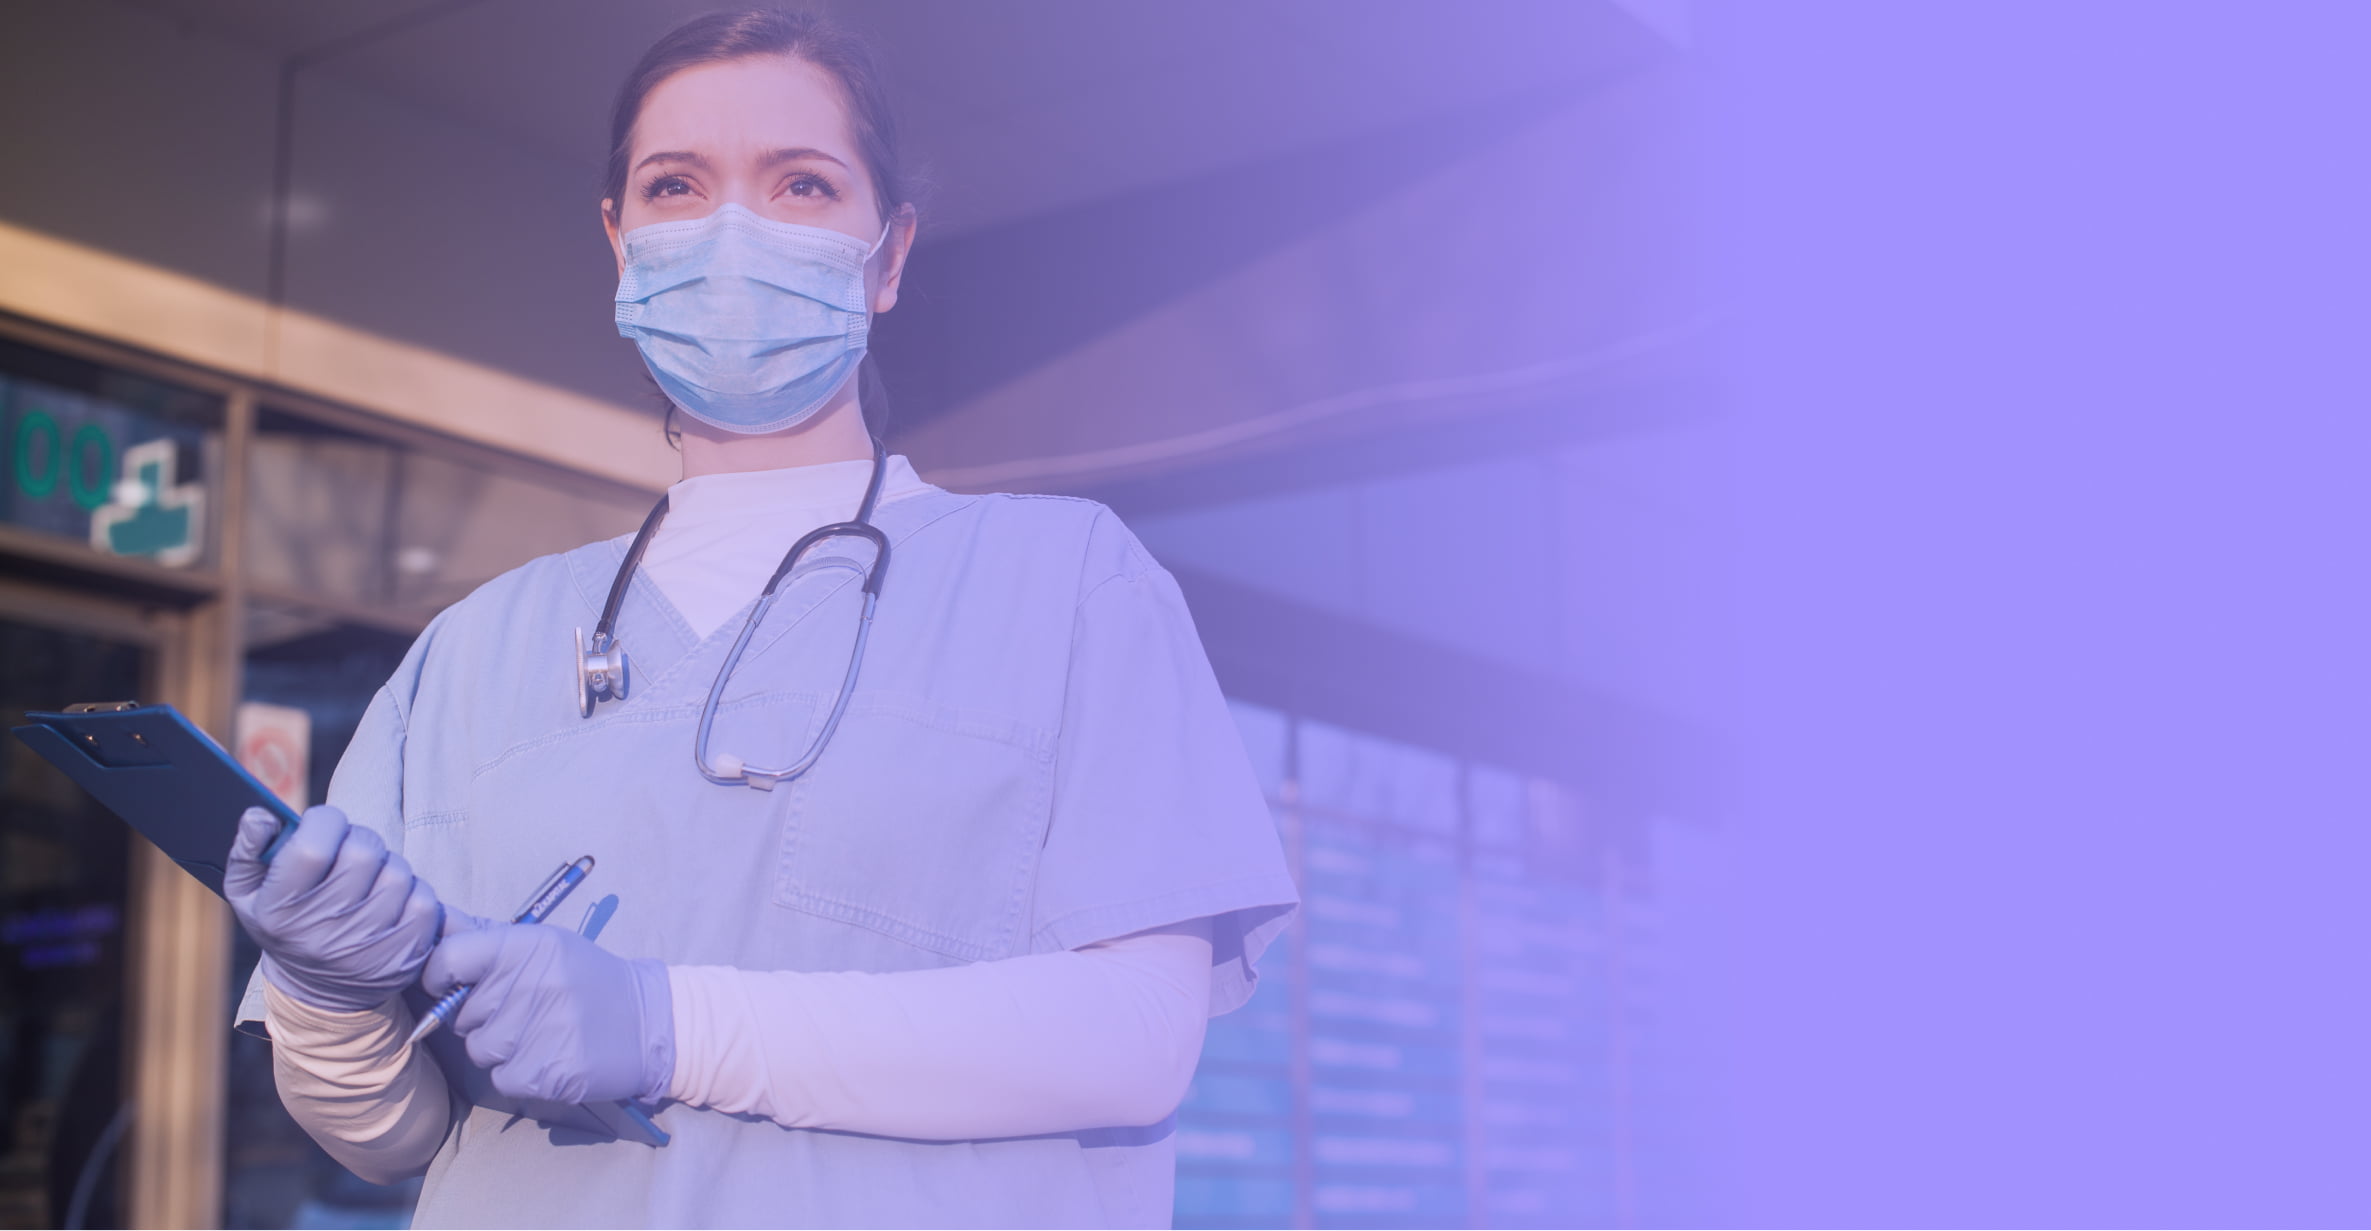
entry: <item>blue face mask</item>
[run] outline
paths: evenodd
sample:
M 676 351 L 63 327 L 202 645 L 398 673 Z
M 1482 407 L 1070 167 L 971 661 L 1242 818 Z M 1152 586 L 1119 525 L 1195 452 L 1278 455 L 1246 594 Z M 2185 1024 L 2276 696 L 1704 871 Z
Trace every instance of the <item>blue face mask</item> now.
M 888 235 L 868 246 L 835 230 L 769 221 L 736 204 L 726 204 L 705 217 L 646 225 L 624 233 L 625 266 L 615 298 L 615 318 L 620 335 L 634 340 L 658 385 L 687 415 L 724 430 L 752 435 L 782 430 L 807 420 L 838 390 L 865 354 L 870 326 L 864 268 Z

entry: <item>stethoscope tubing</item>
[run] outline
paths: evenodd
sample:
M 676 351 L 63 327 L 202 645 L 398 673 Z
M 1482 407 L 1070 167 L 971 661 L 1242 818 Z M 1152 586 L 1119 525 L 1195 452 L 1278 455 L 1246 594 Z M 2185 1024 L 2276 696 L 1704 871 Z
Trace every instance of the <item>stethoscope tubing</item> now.
M 743 765 L 733 774 L 711 767 L 707 749 L 725 685 L 774 596 L 771 592 L 764 596 L 739 634 L 702 707 L 694 753 L 695 768 L 709 781 L 723 785 L 745 784 L 765 790 L 801 777 L 814 765 L 834 734 L 850 701 L 858 679 L 878 599 L 878 592 L 868 583 L 863 592 L 864 603 L 845 675 L 825 724 L 803 756 L 789 768 L 773 770 Z
M 810 771 L 828 745 L 846 711 L 858 681 L 889 558 L 890 546 L 887 536 L 870 522 L 885 477 L 886 451 L 876 437 L 872 473 L 854 520 L 823 525 L 801 536 L 774 570 L 722 663 L 701 708 L 693 752 L 694 766 L 706 780 L 721 785 L 745 785 L 769 791 Z M 861 537 L 875 546 L 874 560 L 861 568 L 863 605 L 848 664 L 833 705 L 819 733 L 799 759 L 783 770 L 751 767 L 732 756 L 729 768 L 714 764 L 708 750 L 714 724 L 728 682 L 754 634 L 777 599 L 779 586 L 813 547 L 835 537 Z M 614 629 L 624 594 L 650 540 L 669 509 L 663 494 L 637 533 L 611 586 L 588 655 L 579 632 L 578 661 L 580 699 L 587 717 L 600 699 L 624 698 L 626 676 Z M 621 666 L 614 672 L 615 685 L 597 688 L 586 682 L 592 658 L 604 655 Z M 827 567 L 858 568 L 854 563 L 836 563 Z

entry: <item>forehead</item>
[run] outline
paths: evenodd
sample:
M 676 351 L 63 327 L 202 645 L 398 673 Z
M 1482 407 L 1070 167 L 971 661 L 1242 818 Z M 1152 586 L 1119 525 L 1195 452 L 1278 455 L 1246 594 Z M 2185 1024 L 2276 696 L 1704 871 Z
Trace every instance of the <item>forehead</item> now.
M 770 55 L 701 65 L 672 74 L 647 94 L 632 137 L 633 157 L 652 150 L 723 151 L 807 147 L 825 151 L 853 164 L 854 151 L 846 112 L 837 83 L 825 72 L 801 60 Z

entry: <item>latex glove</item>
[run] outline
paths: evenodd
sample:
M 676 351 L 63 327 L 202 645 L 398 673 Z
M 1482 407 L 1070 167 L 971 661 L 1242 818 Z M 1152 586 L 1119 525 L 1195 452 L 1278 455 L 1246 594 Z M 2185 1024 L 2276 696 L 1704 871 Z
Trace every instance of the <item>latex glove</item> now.
M 674 1070 L 674 1026 L 665 964 L 652 959 L 631 960 L 609 953 L 571 930 L 540 924 L 501 924 L 449 911 L 446 934 L 426 964 L 422 984 L 435 999 L 461 984 L 476 985 L 449 1025 L 465 1042 L 469 1059 L 489 1071 L 496 1089 L 512 1097 L 573 1103 L 625 1098 L 662 1099 Z
M 278 821 L 264 808 L 250 808 L 242 815 L 224 875 L 225 896 L 240 923 L 263 950 L 263 976 L 291 998 L 320 1009 L 350 1012 L 377 1009 L 416 980 L 441 931 L 441 906 L 432 888 L 372 830 L 351 824 L 336 807 L 320 806 L 305 811 L 295 834 L 267 866 L 260 858 L 278 830 Z

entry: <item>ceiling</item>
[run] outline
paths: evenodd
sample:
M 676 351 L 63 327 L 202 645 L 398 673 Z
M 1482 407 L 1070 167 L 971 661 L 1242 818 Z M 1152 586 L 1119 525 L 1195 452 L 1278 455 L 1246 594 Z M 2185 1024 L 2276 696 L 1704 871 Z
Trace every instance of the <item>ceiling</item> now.
M 925 214 L 937 235 L 984 228 L 1166 183 L 1206 180 L 1226 168 L 1457 110 L 1599 80 L 1675 30 L 1676 0 L 1511 0 L 1450 6 L 1431 0 L 1209 0 L 1191 5 L 1075 0 L 836 0 L 804 6 L 827 9 L 871 38 L 906 128 L 910 154 L 930 182 Z M 604 153 L 603 120 L 615 89 L 644 47 L 694 13 L 731 6 L 694 0 L 129 0 L 190 28 L 241 42 L 276 57 L 309 56 L 307 71 L 344 77 L 582 167 L 592 183 Z

